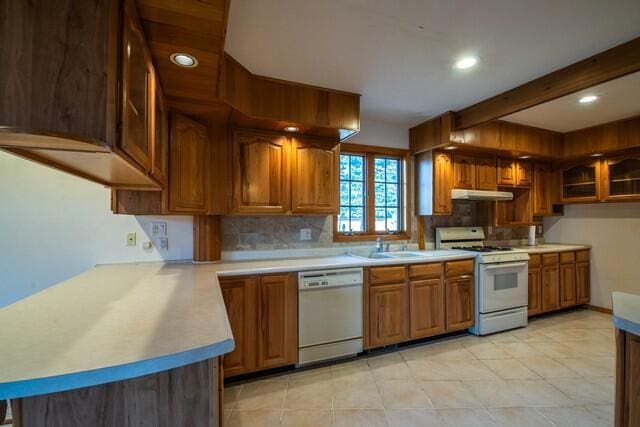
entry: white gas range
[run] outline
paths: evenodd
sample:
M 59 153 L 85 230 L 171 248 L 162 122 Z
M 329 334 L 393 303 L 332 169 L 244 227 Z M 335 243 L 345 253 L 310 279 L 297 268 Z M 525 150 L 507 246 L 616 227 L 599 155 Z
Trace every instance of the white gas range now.
M 527 251 L 504 247 L 485 246 L 483 241 L 485 237 L 483 229 L 479 227 L 448 227 L 436 229 L 436 249 L 457 249 L 477 253 L 475 267 L 476 320 L 474 326 L 469 331 L 479 336 L 527 325 L 528 285 L 528 261 L 529 257 Z

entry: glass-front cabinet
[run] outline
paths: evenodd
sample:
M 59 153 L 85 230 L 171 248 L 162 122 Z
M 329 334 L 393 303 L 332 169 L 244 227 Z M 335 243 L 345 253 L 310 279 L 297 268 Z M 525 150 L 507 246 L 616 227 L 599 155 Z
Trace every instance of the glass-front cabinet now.
M 588 202 L 600 200 L 600 160 L 590 160 L 584 162 L 572 164 L 564 168 L 562 172 L 562 202 Z
M 640 200 L 640 153 L 633 155 L 628 155 L 604 159 L 602 167 L 604 200 L 612 201 L 617 200 Z

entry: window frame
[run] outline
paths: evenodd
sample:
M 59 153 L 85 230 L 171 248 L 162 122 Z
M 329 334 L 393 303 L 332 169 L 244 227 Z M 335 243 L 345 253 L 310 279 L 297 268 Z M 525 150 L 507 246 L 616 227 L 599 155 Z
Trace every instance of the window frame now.
M 410 211 L 412 198 L 410 173 L 411 169 L 409 150 L 345 143 L 341 143 L 340 154 L 351 154 L 365 157 L 364 183 L 365 187 L 364 207 L 365 231 L 357 231 L 344 233 L 338 230 L 338 223 L 339 213 L 333 216 L 333 240 L 337 242 L 360 241 L 371 241 L 383 236 L 387 240 L 411 240 L 411 215 Z M 374 160 L 376 158 L 392 158 L 400 160 L 400 192 L 399 196 L 400 216 L 402 229 L 396 232 L 375 231 L 375 189 Z M 340 186 L 337 194 L 340 196 Z M 338 179 L 339 186 L 342 180 Z M 338 201 L 338 210 L 341 206 Z

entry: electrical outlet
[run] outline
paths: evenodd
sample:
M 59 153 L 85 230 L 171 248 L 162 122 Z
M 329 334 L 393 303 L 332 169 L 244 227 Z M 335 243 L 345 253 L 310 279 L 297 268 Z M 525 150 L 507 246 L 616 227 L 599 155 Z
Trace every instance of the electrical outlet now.
M 168 238 L 166 237 L 162 237 L 158 239 L 157 240 L 157 246 L 161 249 L 167 251 L 168 249 Z
M 300 240 L 303 241 L 308 241 L 312 239 L 312 229 L 308 228 L 303 228 L 305 229 L 300 229 Z
M 136 246 L 136 233 L 127 233 L 126 237 L 127 245 L 128 246 Z
M 152 222 L 151 225 L 151 232 L 152 236 L 167 236 L 167 222 Z

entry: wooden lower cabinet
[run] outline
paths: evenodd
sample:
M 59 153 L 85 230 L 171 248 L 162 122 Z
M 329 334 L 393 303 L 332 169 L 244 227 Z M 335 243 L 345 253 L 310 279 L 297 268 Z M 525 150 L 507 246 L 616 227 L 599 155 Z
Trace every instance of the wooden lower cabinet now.
M 298 316 L 297 311 L 297 282 L 294 274 L 281 274 L 235 278 L 226 278 L 219 280 L 236 346 L 234 351 L 224 356 L 224 376 L 228 377 L 276 367 L 292 365 L 296 363 L 298 346 L 297 331 Z
M 590 262 L 576 262 L 576 300 L 577 304 L 587 304 L 590 300 Z
M 446 331 L 449 332 L 465 329 L 473 326 L 475 320 L 475 316 L 474 312 L 475 308 L 475 286 L 472 274 L 454 277 L 448 277 L 445 282 L 446 294 Z
M 220 284 L 222 293 L 235 342 L 235 348 L 233 352 L 224 355 L 223 363 L 225 376 L 231 376 L 256 371 L 257 317 L 257 286 L 255 278 L 246 277 L 244 278 L 232 278 L 220 280 Z
M 408 285 L 405 283 L 396 283 L 392 284 L 370 286 L 369 293 L 369 346 L 376 347 L 398 343 L 407 340 L 408 336 L 408 323 L 407 318 L 408 296 Z
M 557 265 L 552 266 L 543 266 L 541 271 L 542 273 L 542 311 L 544 312 L 556 310 L 560 308 L 560 294 L 559 273 L 559 269 Z
M 542 311 L 542 282 L 541 267 L 531 267 L 530 265 L 528 272 L 528 314 L 529 316 L 541 313 Z
M 640 427 L 640 336 L 635 335 L 621 330 L 616 330 L 616 377 L 615 381 L 616 385 L 615 400 L 615 427 Z
M 436 278 L 421 280 L 417 280 L 409 282 L 410 318 L 409 322 L 410 328 L 409 334 L 411 339 L 423 338 L 444 332 L 445 328 L 445 308 L 444 285 L 442 278 Z
M 560 306 L 564 308 L 572 306 L 576 304 L 576 270 L 575 263 L 568 264 L 561 264 L 559 268 L 560 286 Z

